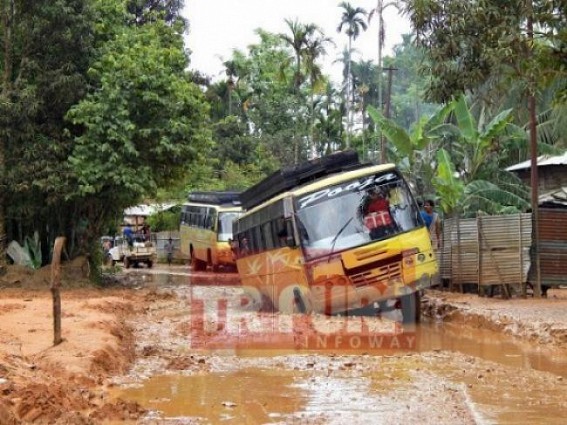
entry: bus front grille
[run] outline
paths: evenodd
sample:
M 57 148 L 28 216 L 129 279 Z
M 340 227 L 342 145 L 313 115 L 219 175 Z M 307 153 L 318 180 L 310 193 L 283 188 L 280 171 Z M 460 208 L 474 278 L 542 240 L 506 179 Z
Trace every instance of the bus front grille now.
M 362 272 L 348 275 L 355 287 L 362 287 L 376 284 L 382 282 L 386 282 L 394 280 L 400 280 L 402 276 L 401 262 L 393 262 L 378 268 L 368 269 Z

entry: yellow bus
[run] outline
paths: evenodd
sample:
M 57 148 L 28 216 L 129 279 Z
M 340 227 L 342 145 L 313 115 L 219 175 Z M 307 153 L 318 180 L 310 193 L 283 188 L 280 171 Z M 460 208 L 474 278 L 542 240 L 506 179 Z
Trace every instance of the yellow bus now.
M 234 222 L 234 228 L 238 274 L 252 301 L 283 312 L 316 312 L 328 314 L 346 313 L 361 309 L 386 310 L 396 308 L 401 310 L 404 322 L 419 320 L 420 290 L 430 286 L 439 273 L 428 230 L 421 217 L 418 206 L 406 182 L 393 164 L 365 165 L 359 163 L 336 170 L 310 171 L 305 167 L 299 167 L 300 177 L 287 179 L 292 183 L 278 185 L 276 181 L 282 181 L 282 173 L 252 189 L 252 196 L 243 191 L 242 201 L 246 212 Z M 280 193 L 272 193 L 268 199 L 261 195 L 267 187 L 284 187 Z M 246 204 L 243 198 L 253 198 L 255 194 L 260 196 Z
M 180 222 L 180 249 L 183 255 L 191 260 L 192 271 L 205 271 L 210 266 L 216 273 L 221 267 L 235 269 L 235 260 L 231 249 L 232 231 L 232 222 L 243 213 L 240 205 L 238 192 L 214 192 L 193 192 L 189 194 L 188 201 L 183 205 Z

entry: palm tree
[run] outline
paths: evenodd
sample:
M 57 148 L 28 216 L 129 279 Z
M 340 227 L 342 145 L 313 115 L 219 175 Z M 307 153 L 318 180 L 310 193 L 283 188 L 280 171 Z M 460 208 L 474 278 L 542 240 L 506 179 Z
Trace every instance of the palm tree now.
M 320 32 L 319 28 L 314 24 L 303 24 L 294 19 L 294 21 L 287 19 L 285 21 L 291 34 L 280 34 L 280 38 L 286 42 L 294 51 L 295 64 L 295 68 L 293 80 L 293 91 L 296 96 L 299 96 L 300 92 L 300 87 L 304 80 L 304 76 L 302 66 L 302 59 L 306 58 L 309 40 L 313 37 L 315 33 Z M 294 129 L 294 154 L 295 162 L 297 163 L 299 159 L 299 141 Z M 297 100 L 299 105 L 300 100 Z
M 229 60 L 222 63 L 225 67 L 225 72 L 227 76 L 228 101 L 228 115 L 232 115 L 232 93 L 236 86 L 236 82 L 239 76 L 238 73 L 238 66 L 235 60 Z
M 376 80 L 376 65 L 371 61 L 362 60 L 357 62 L 353 62 L 352 67 L 353 88 L 360 96 L 360 108 L 362 115 L 363 131 L 366 127 L 367 117 L 366 111 L 368 106 L 371 102 L 376 100 L 377 87 Z
M 315 102 L 314 98 L 315 92 L 321 92 L 325 90 L 326 79 L 323 74 L 321 68 L 317 63 L 317 59 L 322 56 L 326 55 L 326 45 L 330 44 L 334 44 L 332 40 L 324 35 L 324 34 L 321 30 L 317 29 L 318 34 L 313 34 L 312 37 L 308 38 L 304 52 L 306 70 L 308 74 L 311 86 L 310 95 L 311 96 L 310 105 L 311 125 L 310 123 L 311 142 L 311 146 L 309 146 L 309 152 L 312 152 L 314 141 L 314 128 L 315 116 L 314 112 Z
M 295 59 L 294 86 L 294 90 L 297 92 L 304 79 L 302 72 L 302 60 L 305 56 L 305 52 L 308 46 L 308 41 L 313 34 L 320 31 L 318 27 L 314 24 L 303 24 L 295 20 L 285 19 L 285 21 L 291 34 L 280 34 L 280 38 L 286 42 L 294 51 Z
M 336 30 L 340 33 L 345 27 L 345 32 L 348 37 L 348 53 L 347 90 L 347 99 L 346 103 L 347 109 L 347 122 L 346 141 L 347 149 L 350 145 L 350 136 L 351 114 L 350 108 L 351 98 L 351 73 L 350 69 L 351 65 L 352 41 L 357 39 L 362 30 L 363 32 L 368 28 L 365 19 L 367 13 L 365 9 L 358 7 L 354 8 L 349 2 L 340 2 L 339 7 L 343 8 L 343 12 L 340 23 Z
M 381 112 L 383 109 L 383 96 L 382 92 L 383 80 L 383 49 L 385 41 L 385 25 L 383 17 L 383 12 L 387 7 L 392 6 L 398 8 L 398 1 L 391 1 L 384 4 L 384 0 L 377 0 L 377 6 L 369 12 L 369 16 L 368 20 L 370 21 L 375 14 L 378 20 L 378 62 L 377 60 L 378 66 L 378 107 Z M 386 152 L 383 140 L 383 134 L 381 137 L 382 142 L 381 145 L 381 161 L 382 163 L 386 162 Z

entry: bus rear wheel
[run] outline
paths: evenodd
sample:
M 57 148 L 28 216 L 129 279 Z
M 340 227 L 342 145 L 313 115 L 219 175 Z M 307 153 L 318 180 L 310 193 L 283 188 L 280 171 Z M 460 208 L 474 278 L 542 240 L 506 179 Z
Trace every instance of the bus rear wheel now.
M 192 271 L 202 271 L 206 270 L 207 264 L 207 263 L 201 260 L 197 259 L 193 253 L 192 251 L 191 258 L 191 265 Z

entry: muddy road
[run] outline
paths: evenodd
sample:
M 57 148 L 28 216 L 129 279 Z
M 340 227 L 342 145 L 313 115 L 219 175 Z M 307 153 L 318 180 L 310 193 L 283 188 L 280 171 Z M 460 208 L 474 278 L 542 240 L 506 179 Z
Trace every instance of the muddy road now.
M 486 326 L 468 326 L 465 320 L 444 322 L 428 318 L 415 327 L 396 328 L 388 318 L 366 317 L 285 316 L 278 314 L 259 314 L 244 301 L 236 276 L 228 274 L 191 274 L 181 266 L 154 270 L 136 270 L 131 277 L 138 287 L 150 288 L 157 295 L 145 312 L 130 319 L 135 337 L 136 359 L 127 373 L 113 378 L 109 385 L 109 398 L 138 403 L 149 411 L 135 422 L 143 424 L 389 424 L 408 423 L 431 424 L 563 424 L 567 415 L 567 353 L 565 345 L 517 338 Z

